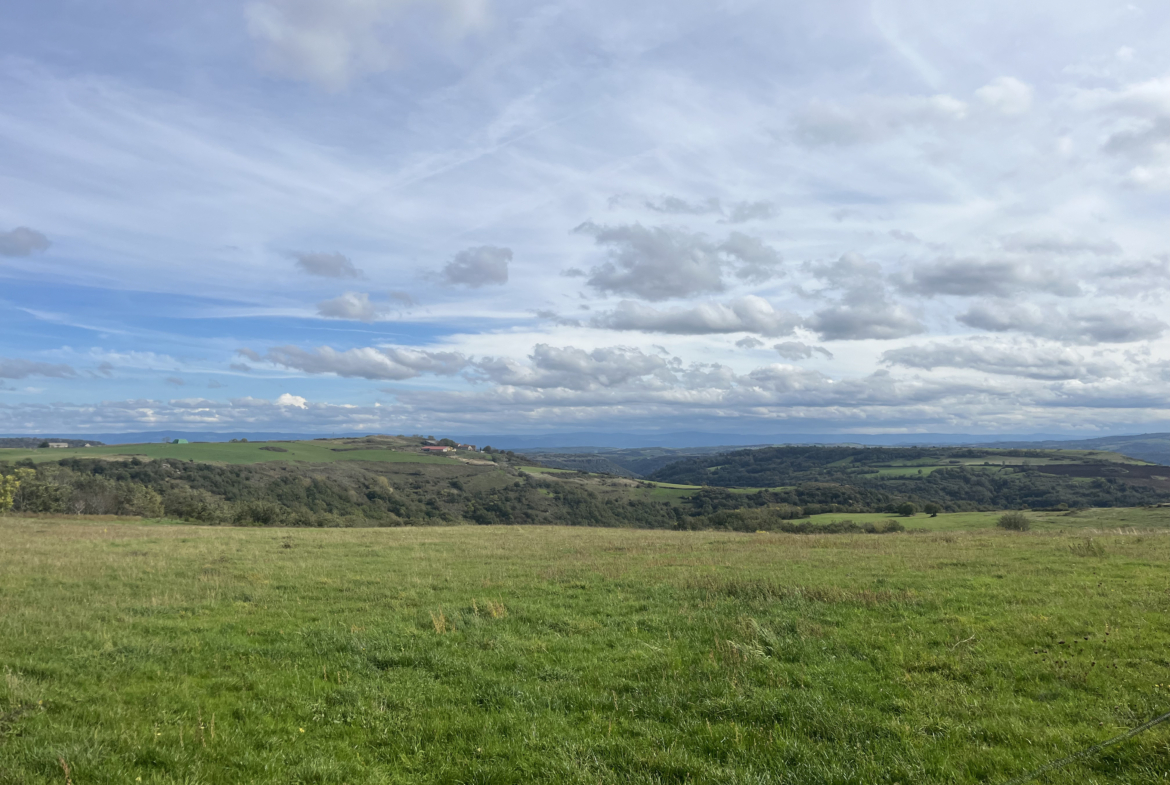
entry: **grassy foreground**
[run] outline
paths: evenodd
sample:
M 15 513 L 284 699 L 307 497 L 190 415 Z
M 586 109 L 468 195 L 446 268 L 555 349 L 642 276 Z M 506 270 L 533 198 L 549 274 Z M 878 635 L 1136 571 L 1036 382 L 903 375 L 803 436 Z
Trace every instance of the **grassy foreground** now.
M 948 531 L 893 535 L 815 536 L 520 527 L 317 530 L 236 529 L 107 521 L 0 518 L 0 783 L 587 783 L 999 783 L 1170 710 L 1170 533 L 1143 533 Z M 1040 781 L 1048 783 L 1149 783 L 1170 781 L 1170 727 L 1166 724 Z

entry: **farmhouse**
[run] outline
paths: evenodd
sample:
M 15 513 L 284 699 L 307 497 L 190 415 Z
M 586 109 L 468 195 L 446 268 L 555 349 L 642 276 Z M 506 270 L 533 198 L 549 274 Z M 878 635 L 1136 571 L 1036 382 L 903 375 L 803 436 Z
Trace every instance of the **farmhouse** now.
M 68 443 L 64 442 L 49 442 L 48 445 L 49 448 L 54 448 L 61 449 L 69 447 Z
M 433 453 L 442 453 L 449 452 L 454 450 L 454 448 L 449 446 L 423 446 L 422 449 L 423 451 Z

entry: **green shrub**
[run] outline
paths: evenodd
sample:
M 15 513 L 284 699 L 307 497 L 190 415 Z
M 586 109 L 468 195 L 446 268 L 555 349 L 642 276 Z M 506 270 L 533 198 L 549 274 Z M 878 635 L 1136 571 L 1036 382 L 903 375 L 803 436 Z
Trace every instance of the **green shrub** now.
M 1031 525 L 1031 521 L 1023 512 L 1017 511 L 1012 511 L 1000 516 L 996 523 L 997 527 L 1014 531 L 1026 531 L 1030 529 Z

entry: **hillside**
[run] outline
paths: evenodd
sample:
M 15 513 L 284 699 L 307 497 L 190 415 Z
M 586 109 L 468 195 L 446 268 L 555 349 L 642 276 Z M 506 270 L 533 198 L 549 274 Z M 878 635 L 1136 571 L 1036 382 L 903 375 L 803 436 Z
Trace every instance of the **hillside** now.
M 660 482 L 732 488 L 761 487 L 790 488 L 789 496 L 809 487 L 828 486 L 850 491 L 847 495 L 868 501 L 876 494 L 938 504 L 947 509 L 1050 507 L 1128 506 L 1156 503 L 1170 498 L 1170 471 L 1113 452 L 964 448 L 775 447 L 690 458 L 672 463 L 651 474 L 649 479 Z
M 58 437 L 51 437 L 26 436 L 22 437 L 6 437 L 0 438 L 0 449 L 44 449 L 40 446 L 46 442 L 63 442 L 74 448 L 80 448 L 86 445 L 96 446 L 103 445 L 101 441 L 93 440 L 73 439 Z
M 1138 459 L 1164 465 L 1170 465 L 1170 433 L 1157 433 L 1128 436 L 1115 436 L 1073 441 L 999 442 L 987 446 L 1002 448 L 1047 449 L 1095 450 L 1116 452 Z
M 1147 506 L 1170 499 L 1170 470 L 1107 452 L 913 448 L 800 447 L 765 448 L 683 458 L 657 448 L 617 456 L 633 465 L 671 460 L 645 481 L 616 476 L 625 471 L 617 462 L 591 455 L 559 456 L 560 468 L 540 466 L 523 456 L 501 453 L 452 452 L 438 455 L 427 453 L 420 438 L 368 437 L 357 439 L 320 439 L 307 442 L 120 445 L 63 450 L 0 450 L 0 473 L 20 482 L 11 502 L 16 513 L 130 515 L 235 525 L 372 526 L 478 524 L 561 524 L 643 528 L 814 531 L 817 526 L 792 523 L 825 513 L 896 515 L 908 503 L 919 510 L 935 504 L 941 511 Z

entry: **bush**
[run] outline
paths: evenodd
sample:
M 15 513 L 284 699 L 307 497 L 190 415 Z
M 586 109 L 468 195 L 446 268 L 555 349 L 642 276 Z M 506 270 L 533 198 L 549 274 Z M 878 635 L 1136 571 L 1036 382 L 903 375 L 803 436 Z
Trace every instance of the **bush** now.
M 1004 514 L 997 520 L 996 527 L 1014 531 L 1026 531 L 1030 529 L 1031 521 L 1023 512 L 1017 511 L 1013 511 Z
M 924 507 L 924 512 L 932 517 L 936 517 L 943 510 L 938 504 L 932 503 L 927 503 Z
M 918 512 L 917 506 L 910 502 L 905 502 L 898 506 L 897 513 L 905 517 L 911 517 Z

